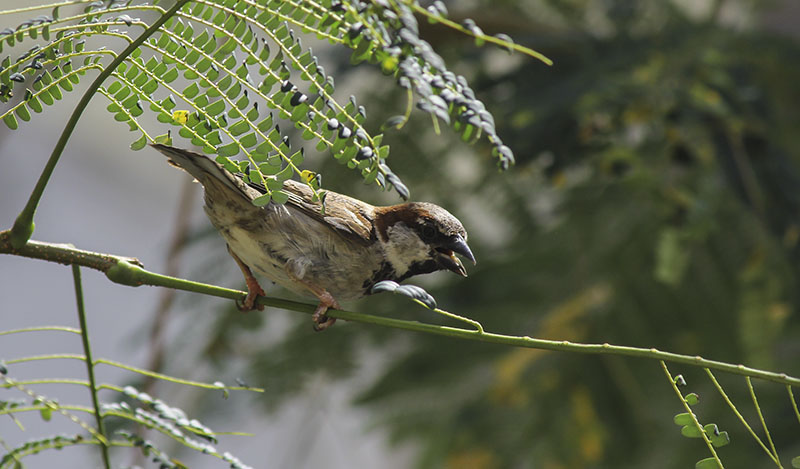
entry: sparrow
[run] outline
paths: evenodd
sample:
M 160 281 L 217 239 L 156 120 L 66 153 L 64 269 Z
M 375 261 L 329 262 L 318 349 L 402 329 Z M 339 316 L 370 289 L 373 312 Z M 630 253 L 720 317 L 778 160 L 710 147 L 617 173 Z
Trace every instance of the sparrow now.
M 291 180 L 284 181 L 283 190 L 290 195 L 286 204 L 269 203 L 261 208 L 251 201 L 267 192 L 263 186 L 245 181 L 205 155 L 161 144 L 152 144 L 153 148 L 166 155 L 171 164 L 186 171 L 204 187 L 205 213 L 227 243 L 228 251 L 240 268 L 245 278 L 248 294 L 239 308 L 245 311 L 264 308 L 256 304 L 257 297 L 266 295 L 253 273 L 260 275 L 293 292 L 315 297 L 320 301 L 313 315 L 314 330 L 324 330 L 336 321 L 325 314 L 329 308 L 340 309 L 339 301 L 354 300 L 370 294 L 373 286 L 383 280 L 402 281 L 416 275 L 447 270 L 466 277 L 467 273 L 456 253 L 475 263 L 475 259 L 467 243 L 467 233 L 459 220 L 444 209 L 432 203 L 413 202 L 387 206 L 377 206 L 331 191 L 326 194 L 324 208 L 320 201 L 313 200 L 313 191 L 305 184 Z

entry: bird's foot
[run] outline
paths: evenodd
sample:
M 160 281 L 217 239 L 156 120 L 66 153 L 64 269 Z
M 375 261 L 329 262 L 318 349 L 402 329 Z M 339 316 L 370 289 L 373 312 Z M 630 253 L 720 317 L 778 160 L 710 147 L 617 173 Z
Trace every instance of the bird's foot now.
M 328 308 L 341 309 L 338 303 L 329 292 L 324 290 L 318 295 L 320 302 L 312 316 L 314 324 L 313 325 L 314 330 L 318 332 L 326 329 L 331 326 L 336 322 L 336 318 L 330 317 L 326 315 Z
M 286 273 L 292 280 L 303 286 L 316 296 L 320 301 L 312 316 L 314 330 L 318 332 L 326 329 L 335 323 L 337 320 L 326 315 L 328 308 L 341 309 L 335 298 L 325 289 L 307 281 L 300 277 L 293 268 L 293 264 L 290 262 L 286 264 Z
M 252 311 L 250 310 L 256 309 L 260 311 L 264 311 L 264 305 L 255 303 L 259 296 L 266 296 L 264 291 L 254 277 L 252 276 L 246 278 L 246 282 L 248 290 L 247 296 L 243 302 L 237 300 L 236 304 L 238 309 L 243 312 Z

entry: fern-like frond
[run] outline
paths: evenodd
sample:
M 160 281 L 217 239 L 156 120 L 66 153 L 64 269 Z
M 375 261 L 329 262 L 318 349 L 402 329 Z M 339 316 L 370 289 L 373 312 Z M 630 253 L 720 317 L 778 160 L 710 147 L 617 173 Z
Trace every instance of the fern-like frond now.
M 46 450 L 53 449 L 61 449 L 72 446 L 92 444 L 95 445 L 101 444 L 98 441 L 85 438 L 82 434 L 72 435 L 63 435 L 59 434 L 40 438 L 32 439 L 16 447 L 10 449 L 0 460 L 0 469 L 16 469 L 22 467 L 22 459 L 27 456 L 34 455 Z M 134 446 L 123 442 L 117 442 L 112 440 L 108 442 L 110 446 Z
M 145 440 L 124 431 L 115 433 L 115 439 L 103 433 L 106 419 L 119 419 L 130 428 L 147 428 L 158 432 L 189 449 L 218 458 L 233 467 L 244 468 L 248 467 L 229 453 L 216 450 L 216 433 L 196 419 L 191 418 L 183 411 L 130 386 L 122 388 L 114 385 L 95 383 L 91 372 L 88 380 L 64 378 L 48 378 L 19 381 L 9 377 L 7 365 L 15 365 L 38 360 L 61 359 L 73 359 L 87 362 L 86 356 L 74 354 L 55 354 L 10 359 L 0 366 L 0 387 L 18 391 L 24 395 L 25 399 L 0 399 L 0 416 L 7 415 L 16 420 L 17 413 L 38 412 L 44 421 L 50 421 L 54 415 L 62 415 L 78 426 L 82 431 L 75 435 L 39 438 L 12 448 L 7 448 L 7 453 L 0 461 L 0 468 L 15 467 L 26 456 L 38 453 L 44 450 L 84 444 L 98 444 L 105 449 L 116 446 L 135 446 L 161 463 L 163 467 L 183 467 Z M 72 384 L 89 387 L 95 399 L 99 390 L 104 389 L 112 391 L 130 401 L 95 403 L 94 407 L 64 404 L 33 390 L 30 385 L 57 384 Z M 90 365 L 106 364 L 134 372 L 180 384 L 226 392 L 235 389 L 259 389 L 243 386 L 229 387 L 221 382 L 210 384 L 184 380 L 150 372 L 109 360 L 98 358 Z M 34 332 L 81 332 L 71 328 L 51 326 L 2 331 L 0 335 Z M 94 417 L 96 427 L 79 417 L 78 413 Z M 77 297 L 83 298 L 79 288 Z M 80 284 L 79 275 L 75 282 Z
M 284 181 L 297 175 L 324 201 L 320 179 L 303 170 L 304 149 L 295 149 L 279 125 L 286 121 L 320 151 L 329 151 L 338 162 L 358 171 L 366 182 L 393 188 L 405 199 L 409 191 L 386 163 L 390 148 L 382 143 L 382 135 L 368 132 L 366 112 L 353 95 L 343 103 L 336 99 L 333 77 L 327 74 L 310 47 L 304 47 L 300 37 L 304 34 L 352 49 L 351 63 L 367 62 L 379 65 L 384 73 L 396 77 L 398 85 L 416 93 L 418 107 L 431 115 L 436 129 L 440 120 L 452 125 L 469 142 L 484 134 L 492 146 L 502 169 L 513 163 L 513 156 L 494 130 L 493 119 L 463 78 L 450 72 L 439 55 L 419 36 L 415 13 L 451 26 L 439 1 L 428 10 L 411 1 L 371 2 L 328 0 L 198 0 L 184 4 L 156 33 L 126 57 L 119 57 L 110 45 L 117 40 L 130 45 L 138 31 L 147 29 L 152 22 L 134 15 L 166 14 L 158 2 L 115 1 L 64 2 L 13 11 L 17 13 L 50 9 L 51 15 L 41 15 L 0 32 L 0 47 L 21 48 L 26 41 L 38 43 L 13 60 L 8 56 L 0 62 L 0 101 L 10 104 L 0 112 L 0 118 L 12 129 L 62 98 L 63 92 L 72 92 L 89 70 L 102 71 L 114 60 L 113 80 L 96 90 L 109 101 L 108 112 L 139 135 L 130 146 L 138 151 L 148 143 L 170 141 L 172 134 L 157 135 L 152 120 L 177 128 L 177 135 L 217 156 L 217 161 L 250 181 L 265 185 L 268 193 L 256 202 L 285 202 L 289 195 L 281 190 Z M 501 37 L 489 40 L 515 50 L 537 55 Z M 488 38 L 476 27 L 455 27 L 485 42 Z M 409 113 L 391 124 L 400 128 Z

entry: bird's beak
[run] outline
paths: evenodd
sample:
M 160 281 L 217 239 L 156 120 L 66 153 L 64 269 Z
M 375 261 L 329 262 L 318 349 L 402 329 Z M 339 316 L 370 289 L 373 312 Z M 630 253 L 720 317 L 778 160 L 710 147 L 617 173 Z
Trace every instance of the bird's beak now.
M 469 247 L 461 236 L 455 236 L 451 241 L 436 249 L 439 253 L 439 261 L 442 266 L 453 272 L 466 277 L 467 273 L 461 261 L 457 258 L 455 254 L 460 254 L 474 263 L 475 265 L 476 261 Z

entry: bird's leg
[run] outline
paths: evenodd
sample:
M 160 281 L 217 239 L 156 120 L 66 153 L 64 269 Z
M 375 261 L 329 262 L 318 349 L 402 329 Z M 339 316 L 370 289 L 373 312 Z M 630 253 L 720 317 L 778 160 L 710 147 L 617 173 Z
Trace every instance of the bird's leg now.
M 287 264 L 286 272 L 292 280 L 302 285 L 317 297 L 320 301 L 312 316 L 314 324 L 313 327 L 315 331 L 322 331 L 333 325 L 337 319 L 326 315 L 328 308 L 341 309 L 341 307 L 332 295 L 325 289 L 312 284 L 300 278 L 292 272 L 291 267 Z
M 231 250 L 230 246 L 227 246 L 228 252 L 236 262 L 245 277 L 246 284 L 248 289 L 248 293 L 243 303 L 240 304 L 237 300 L 237 308 L 241 311 L 246 312 L 255 309 L 262 311 L 264 310 L 264 306 L 255 304 L 258 296 L 266 296 L 265 293 L 252 273 L 251 269 Z

